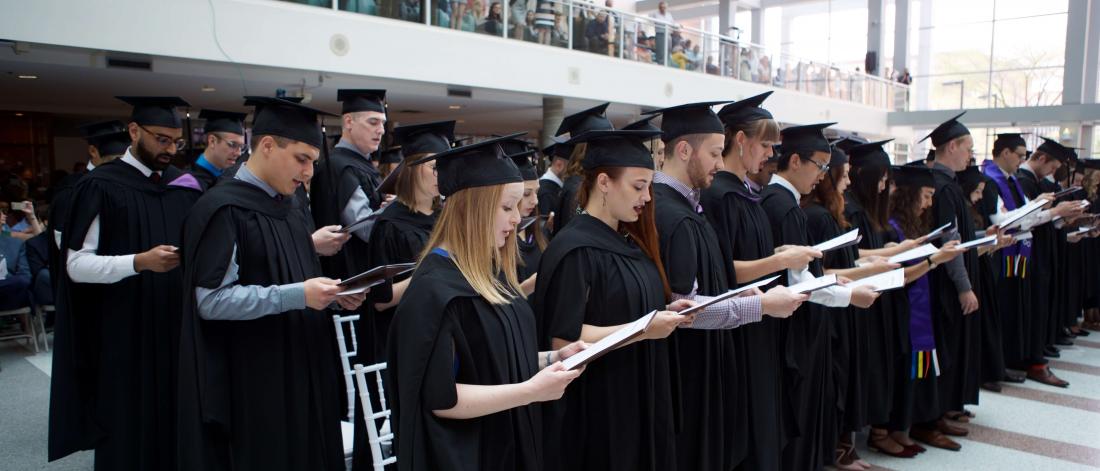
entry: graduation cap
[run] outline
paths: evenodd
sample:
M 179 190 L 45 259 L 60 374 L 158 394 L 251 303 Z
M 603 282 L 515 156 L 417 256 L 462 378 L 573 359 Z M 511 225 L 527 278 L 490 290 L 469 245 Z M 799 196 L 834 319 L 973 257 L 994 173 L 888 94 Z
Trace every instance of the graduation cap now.
M 132 106 L 131 121 L 143 126 L 157 126 L 177 129 L 182 128 L 181 120 L 175 108 L 179 106 L 186 107 L 190 104 L 178 97 L 148 96 L 116 96 L 116 98 Z
M 650 115 L 623 126 L 622 130 L 632 130 L 655 131 L 660 131 L 661 129 L 652 123 L 652 119 L 656 119 L 657 115 Z
M 442 196 L 448 197 L 464 189 L 519 182 L 523 182 L 523 177 L 514 162 L 505 155 L 501 145 L 502 141 L 519 137 L 527 133 L 519 133 L 496 138 L 469 145 L 448 150 L 410 163 L 409 165 L 416 165 L 433 160 L 437 161 L 438 188 Z
M 824 129 L 837 123 L 832 122 L 795 126 L 791 126 L 781 130 L 780 155 L 798 154 L 804 158 L 810 158 L 812 152 L 820 152 L 831 153 L 831 147 L 823 132 Z
M 934 148 L 930 148 L 928 152 L 924 161 L 927 162 L 931 162 L 935 160 L 935 152 Z
M 536 152 L 528 141 L 518 139 L 509 139 L 502 142 L 501 146 L 505 154 L 508 158 L 512 159 L 519 169 L 522 176 L 525 181 L 538 179 L 538 173 L 530 157 Z
M 1077 164 L 1078 168 L 1087 169 L 1100 170 L 1100 159 L 1084 158 L 1086 159 L 1079 159 Z
M 956 173 L 957 180 L 961 187 L 968 193 L 972 192 L 979 184 L 983 182 L 985 177 L 978 166 L 969 166 L 961 171 Z
M 454 131 L 456 121 L 450 120 L 395 127 L 393 133 L 395 142 L 401 145 L 402 151 L 405 155 L 414 155 L 426 153 L 440 153 L 452 149 L 452 142 L 455 138 Z
M 1020 146 L 1024 146 L 1026 151 L 1026 142 L 1022 135 L 1029 133 L 998 133 L 994 141 L 993 148 L 996 149 L 1014 149 Z
M 661 127 L 662 133 L 661 139 L 665 142 L 669 142 L 681 136 L 695 134 L 723 134 L 725 129 L 723 123 L 710 107 L 730 102 L 727 100 L 719 101 L 703 102 L 680 105 L 651 111 L 645 114 L 659 114 L 663 115 Z
M 933 146 L 938 148 L 956 138 L 970 134 L 969 129 L 964 125 L 956 120 L 966 113 L 965 111 L 938 125 L 931 133 L 917 142 L 922 142 L 930 138 Z
M 569 132 L 570 137 L 575 137 L 586 131 L 597 130 L 609 130 L 613 129 L 613 125 L 606 117 L 606 110 L 610 103 L 609 102 L 566 116 L 562 121 L 554 135 L 559 136 Z
M 124 153 L 131 142 L 130 136 L 126 125 L 120 121 L 116 120 L 110 120 L 79 125 L 78 127 L 81 131 L 85 140 L 91 145 L 95 146 L 101 155 L 115 155 Z
M 725 125 L 732 125 L 739 124 L 766 119 L 773 119 L 773 115 L 767 110 L 761 107 L 762 102 L 771 95 L 774 91 L 769 91 L 764 93 L 729 104 L 720 109 L 717 115 Z
M 342 102 L 342 114 L 367 111 L 371 111 L 381 113 L 385 113 L 385 106 L 384 102 L 386 91 L 378 89 L 339 89 L 337 92 L 337 101 Z
M 399 164 L 403 159 L 402 146 L 393 146 L 378 152 L 380 163 L 385 164 Z
M 934 187 L 934 177 L 931 169 L 921 166 L 912 166 L 906 165 L 904 166 L 892 166 L 891 169 L 894 183 L 898 186 L 921 187 Z
M 199 119 L 205 119 L 206 121 L 203 129 L 205 133 L 218 132 L 225 132 L 240 135 L 244 135 L 244 129 L 243 122 L 247 114 L 243 113 L 223 111 L 207 109 L 203 109 L 199 115 Z
M 1066 163 L 1077 160 L 1077 155 L 1073 148 L 1067 147 L 1056 141 L 1042 136 L 1043 142 L 1036 150 L 1058 160 L 1063 163 Z
M 609 131 L 590 131 L 570 140 L 567 144 L 574 145 L 582 143 L 587 143 L 585 158 L 581 165 L 587 170 L 603 167 L 636 167 L 654 169 L 654 163 L 651 151 L 645 147 L 644 143 L 649 140 L 661 135 L 661 131 L 627 130 L 611 130 Z
M 887 139 L 858 145 L 849 149 L 849 156 L 852 167 L 888 167 L 891 165 L 890 158 L 882 146 L 887 143 L 893 141 L 893 139 Z
M 318 116 L 335 116 L 335 115 L 287 100 L 272 97 L 256 96 L 245 96 L 245 106 L 255 106 L 252 129 L 253 136 L 260 136 L 269 135 L 281 137 L 305 143 L 316 148 L 322 148 L 324 144 Z
M 847 153 L 843 150 L 834 144 L 831 147 L 831 153 L 829 165 L 830 168 L 840 168 L 849 161 L 849 157 Z
M 543 154 L 549 156 L 553 159 L 560 159 L 569 160 L 575 146 L 567 144 L 567 139 L 552 137 L 549 139 L 553 142 L 543 149 Z
M 833 145 L 839 148 L 846 153 L 850 152 L 851 149 L 856 146 L 867 143 L 867 140 L 859 137 L 853 136 L 846 136 L 834 141 L 833 140 Z

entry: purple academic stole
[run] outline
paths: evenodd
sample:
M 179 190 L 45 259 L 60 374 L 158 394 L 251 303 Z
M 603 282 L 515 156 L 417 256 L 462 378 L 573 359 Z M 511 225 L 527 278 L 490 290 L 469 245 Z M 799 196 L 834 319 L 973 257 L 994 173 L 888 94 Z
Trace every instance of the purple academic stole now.
M 930 281 L 927 273 L 908 285 L 909 331 L 911 346 L 911 379 L 919 379 L 926 378 L 932 375 L 939 376 L 939 368 L 934 335 L 934 329 L 930 298 Z M 888 221 L 901 238 L 905 238 L 905 234 L 896 220 L 892 218 Z M 924 263 L 924 259 L 907 263 L 909 265 Z
M 1009 278 L 1014 277 L 1026 278 L 1028 261 L 1031 257 L 1031 240 L 1018 242 L 1001 250 L 1005 258 L 1005 271 L 1004 276 Z M 985 160 L 982 165 L 982 172 L 996 183 L 1002 200 L 1009 212 L 1018 208 L 1009 186 L 1009 180 L 995 163 L 991 160 Z M 1011 182 L 1021 197 L 1025 194 L 1017 179 L 1013 178 Z

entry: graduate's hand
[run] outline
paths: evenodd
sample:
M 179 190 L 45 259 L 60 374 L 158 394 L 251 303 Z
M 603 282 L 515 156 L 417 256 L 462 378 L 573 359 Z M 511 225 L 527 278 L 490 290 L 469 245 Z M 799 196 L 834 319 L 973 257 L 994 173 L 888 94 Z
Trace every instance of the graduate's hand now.
M 152 271 L 157 273 L 161 273 L 169 271 L 177 267 L 180 263 L 180 258 L 176 247 L 169 245 L 159 245 L 149 250 L 135 255 L 134 258 L 134 268 L 136 272 Z
M 395 200 L 395 195 L 384 195 L 383 197 L 383 201 L 381 202 L 378 210 L 380 211 L 385 208 L 391 203 Z
M 312 238 L 315 249 L 319 255 L 326 256 L 330 256 L 339 252 L 344 244 L 350 239 L 351 233 L 340 233 L 341 226 L 337 225 L 331 225 L 320 228 L 312 234 Z
M 962 293 L 960 293 L 958 297 L 963 314 L 966 315 L 970 314 L 978 310 L 979 306 L 979 302 L 973 290 Z
M 324 310 L 337 299 L 337 295 L 342 289 L 336 280 L 322 277 L 309 279 L 305 281 L 304 285 L 306 304 L 309 307 L 316 310 Z
M 666 308 L 666 310 L 678 312 L 696 306 L 698 303 L 692 300 L 686 299 L 682 299 L 671 302 Z
M 1080 234 L 1075 234 L 1067 236 L 1067 242 L 1072 243 L 1077 243 L 1085 237 L 1086 237 L 1088 233 L 1082 233 Z
M 584 367 L 569 371 L 565 370 L 564 365 L 559 361 L 541 370 L 528 380 L 524 382 L 528 391 L 528 397 L 531 403 L 550 401 L 560 399 L 568 385 L 582 373 Z
M 682 325 L 689 325 L 695 320 L 695 315 L 681 315 L 674 311 L 659 311 L 642 335 L 642 339 L 653 340 L 666 338 L 673 332 Z
M 336 297 L 335 301 L 343 310 L 353 311 L 359 308 L 364 301 L 369 290 L 364 292 L 350 295 L 338 296 Z
M 873 269 L 877 273 L 882 273 L 896 269 L 901 267 L 901 264 L 890 262 L 888 258 L 880 256 L 868 256 L 863 261 L 862 267 L 868 267 Z
M 879 296 L 880 293 L 876 292 L 869 286 L 860 286 L 852 289 L 850 304 L 856 307 L 863 308 L 869 308 Z
M 953 240 L 946 243 L 936 252 L 929 257 L 934 264 L 942 264 L 952 260 L 966 251 L 965 249 L 956 249 L 960 242 L 957 240 Z
M 783 246 L 776 249 L 776 255 L 782 267 L 786 269 L 795 270 L 800 270 L 805 268 L 813 259 L 822 257 L 822 253 L 809 247 L 801 246 Z
M 776 286 L 761 295 L 761 305 L 763 314 L 777 318 L 786 318 L 792 315 L 794 311 L 800 307 L 802 303 L 809 299 L 809 295 L 793 293 L 786 286 Z
M 923 244 L 923 238 L 919 239 L 907 239 L 897 244 L 896 247 L 900 247 L 902 252 L 910 250 L 915 248 Z
M 1056 216 L 1060 216 L 1064 219 L 1069 219 L 1077 217 L 1084 211 L 1085 207 L 1081 205 L 1079 201 L 1063 201 L 1053 208 L 1052 213 Z
M 555 352 L 558 361 L 564 360 L 581 351 L 588 348 L 589 344 L 583 341 L 578 340 L 567 345 L 561 348 Z
M 1037 196 L 1036 199 L 1044 199 L 1048 201 L 1043 207 L 1045 209 L 1049 209 L 1055 201 L 1054 194 L 1055 193 L 1051 193 L 1043 193 Z

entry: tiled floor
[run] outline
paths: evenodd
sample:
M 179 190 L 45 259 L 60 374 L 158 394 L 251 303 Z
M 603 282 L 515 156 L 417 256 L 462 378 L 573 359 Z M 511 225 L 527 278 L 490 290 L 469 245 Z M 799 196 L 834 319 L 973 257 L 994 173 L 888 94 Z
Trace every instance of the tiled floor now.
M 960 452 L 932 449 L 914 459 L 895 459 L 867 450 L 864 446 L 866 435 L 857 436 L 860 455 L 880 469 L 905 470 L 1060 470 L 1100 470 L 1100 334 L 1094 334 L 1088 339 L 1079 340 L 1075 346 L 1062 348 L 1062 358 L 1050 363 L 1057 374 L 1071 383 L 1068 389 L 1051 387 L 1032 382 L 1008 386 L 999 394 L 983 391 L 980 405 L 969 407 L 976 415 L 969 426 L 970 436 L 957 440 L 964 446 Z M 81 453 L 47 465 L 45 458 L 49 381 L 52 357 L 45 353 L 35 355 L 15 342 L 0 342 L 0 431 L 0 470 L 92 470 L 91 453 Z

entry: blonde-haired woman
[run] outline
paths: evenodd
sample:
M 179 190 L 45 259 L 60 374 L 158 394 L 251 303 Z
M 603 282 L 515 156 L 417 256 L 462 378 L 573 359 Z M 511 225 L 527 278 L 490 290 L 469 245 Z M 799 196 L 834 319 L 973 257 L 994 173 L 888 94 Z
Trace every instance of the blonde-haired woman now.
M 523 193 L 522 178 L 514 163 L 504 155 L 498 138 L 435 155 L 440 192 L 447 200 L 393 321 L 388 351 L 390 374 L 388 389 L 393 405 L 398 464 L 400 470 L 528 470 L 541 468 L 540 417 L 532 403 L 559 399 L 580 370 L 566 371 L 559 362 L 585 347 L 578 341 L 556 351 L 537 352 L 535 318 L 521 292 L 515 269 L 517 253 L 515 228 L 520 219 L 518 205 Z

